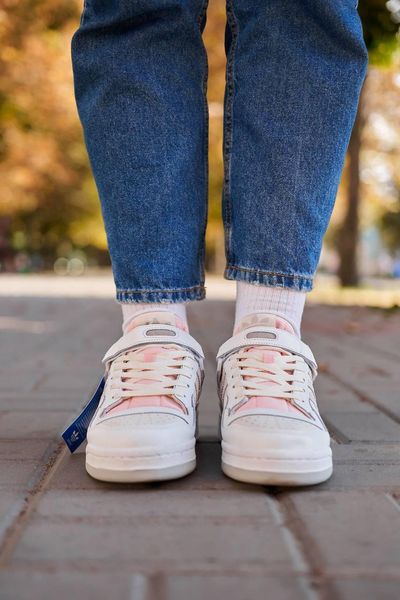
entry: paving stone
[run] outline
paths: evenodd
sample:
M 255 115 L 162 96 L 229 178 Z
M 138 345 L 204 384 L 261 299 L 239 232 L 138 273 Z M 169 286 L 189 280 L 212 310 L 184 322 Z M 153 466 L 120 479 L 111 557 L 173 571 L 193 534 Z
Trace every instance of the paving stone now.
M 71 598 L 83 598 L 87 600 L 101 600 L 105 598 L 117 598 L 121 600 L 142 600 L 140 596 L 135 599 L 132 595 L 132 577 L 128 575 L 113 575 L 109 573 L 97 573 L 93 574 L 87 573 L 66 572 L 56 573 L 24 571 L 18 571 L 9 572 L 0 572 L 0 600 L 71 600 Z M 150 600 L 144 596 L 143 600 Z
M 25 439 L 23 440 L 16 440 L 0 441 L 0 487 L 6 488 L 10 486 L 22 487 L 29 480 L 38 464 L 41 457 L 45 451 L 47 446 L 47 440 L 33 440 Z
M 198 441 L 203 442 L 220 442 L 220 433 L 218 425 L 204 425 L 199 418 L 199 426 Z
M 349 441 L 366 442 L 378 442 L 387 443 L 400 442 L 400 426 L 394 421 L 386 415 L 376 410 L 373 412 L 332 412 L 329 410 L 324 413 L 325 419 L 344 435 Z
M 299 600 L 308 598 L 297 579 L 291 576 L 282 577 L 266 576 L 237 576 L 233 575 L 226 576 L 174 576 L 168 577 L 162 582 L 165 596 L 165 600 L 204 600 L 205 597 L 209 600 L 264 600 L 268 599 L 279 600 Z
M 333 447 L 334 459 L 341 464 L 363 464 L 370 465 L 399 464 L 400 460 L 400 444 L 396 443 L 380 444 L 354 442 L 347 444 L 335 444 Z
M 53 522 L 47 519 L 33 519 L 26 528 L 16 548 L 10 566 L 40 568 L 45 565 L 49 568 L 78 564 L 100 570 L 104 568 L 125 571 L 150 565 L 152 569 L 175 569 L 184 566 L 188 570 L 210 569 L 218 571 L 240 567 L 265 572 L 287 572 L 290 557 L 281 537 L 280 531 L 270 517 L 252 518 L 194 517 L 159 518 L 138 516 L 109 519 L 103 518 L 87 521 L 83 519 L 76 521 L 66 519 L 62 522 Z
M 58 374 L 54 373 L 49 374 L 46 378 L 36 386 L 35 391 L 40 393 L 42 391 L 66 390 L 75 397 L 75 400 L 78 404 L 82 402 L 82 396 L 86 396 L 88 390 L 92 389 L 97 383 L 101 369 L 101 363 L 100 360 L 97 366 L 87 371 L 84 376 L 74 373 L 73 377 L 70 370 Z
M 200 436 L 207 431 L 209 433 L 213 433 L 217 440 L 219 437 L 219 420 L 220 422 L 219 413 L 219 408 L 215 406 L 215 409 L 211 410 L 207 410 L 201 403 L 198 412 L 199 422 L 199 432 Z
M 4 394 L 0 401 L 0 409 L 7 410 L 11 408 L 13 412 L 19 412 L 27 410 L 44 411 L 49 410 L 53 412 L 60 411 L 68 411 L 72 415 L 78 412 L 81 407 L 89 400 L 91 390 L 95 388 L 93 384 L 83 392 L 76 393 L 69 390 L 45 390 L 25 393 L 14 391 L 10 391 Z M 94 382 L 100 378 L 100 372 L 98 372 L 98 377 L 93 379 Z
M 332 477 L 326 482 L 320 485 L 319 489 L 336 491 L 347 490 L 360 490 L 387 491 L 400 492 L 400 464 L 341 464 L 334 461 L 334 469 Z
M 400 572 L 400 528 L 399 509 L 383 494 L 366 491 L 358 492 L 352 491 L 332 492 L 319 490 L 290 493 L 290 499 L 313 540 L 314 552 L 318 553 L 318 559 L 328 574 L 336 573 L 351 574 L 363 572 L 370 575 L 373 573 L 398 576 Z
M 71 416 L 71 411 L 61 411 L 53 412 L 49 410 L 44 413 L 35 411 L 12 412 L 10 411 L 0 411 L 0 436 L 2 440 L 13 439 L 33 439 L 37 438 L 42 439 L 46 438 L 50 439 L 66 425 Z
M 199 406 L 199 411 L 200 419 L 208 418 L 210 422 L 207 424 L 213 424 L 218 422 L 219 410 L 219 402 L 216 388 L 215 365 L 213 370 L 206 370 L 205 375 L 205 382 L 202 389 Z
M 399 401 L 400 373 L 397 360 L 388 361 L 386 356 L 377 352 L 367 351 L 359 342 L 355 347 L 351 347 L 351 337 L 342 339 L 338 336 L 333 336 L 329 338 L 314 334 L 311 339 L 312 348 L 318 351 L 319 360 L 332 375 L 344 385 L 356 390 L 359 395 L 373 403 L 377 408 L 381 406 L 390 411 L 400 420 L 400 405 Z M 385 338 L 381 338 L 383 347 Z
M 400 445 L 392 444 L 383 445 L 377 444 L 370 444 L 353 443 L 349 444 L 333 444 L 334 473 L 330 480 L 318 486 L 318 490 L 351 490 L 366 489 L 386 491 L 398 491 L 400 487 Z
M 37 464 L 35 461 L 25 460 L 22 464 L 15 461 L 0 460 L 0 489 L 17 488 L 23 488 L 33 474 Z
M 14 503 L 18 501 L 20 497 L 20 493 L 15 489 L 11 489 L 10 487 L 4 488 L 0 487 L 0 525 L 4 518 L 6 518 L 8 514 Z
M 0 600 L 69 600 L 73 597 L 83 597 L 87 600 L 97 600 L 108 597 L 124 600 L 201 600 L 205 597 L 209 600 L 248 600 L 263 600 L 267 597 L 276 600 L 300 600 L 306 597 L 296 577 L 261 576 L 213 575 L 208 573 L 201 575 L 173 575 L 169 577 L 164 571 L 146 575 L 138 573 L 129 574 L 97 573 L 71 573 L 61 572 L 57 573 L 35 572 L 17 570 L 9 573 L 0 573 Z
M 15 439 L 6 440 L 2 439 L 0 441 L 0 455 L 4 461 L 8 461 L 23 462 L 27 460 L 38 460 L 41 456 L 47 446 L 48 440 L 24 439 L 19 440 Z
M 2 390 L 5 394 L 12 392 L 16 390 L 21 393 L 28 393 L 36 389 L 42 379 L 41 375 L 37 373 L 33 374 L 29 374 L 26 372 L 22 374 L 21 373 L 22 366 L 20 366 L 20 370 L 16 372 L 9 371 L 3 374 L 1 378 L 2 384 Z
M 188 490 L 184 493 L 180 490 L 140 488 L 136 489 L 120 487 L 116 489 L 88 490 L 72 490 L 66 495 L 65 491 L 47 491 L 42 498 L 37 509 L 37 514 L 41 517 L 59 521 L 71 517 L 82 517 L 90 519 L 105 518 L 128 518 L 189 517 L 268 517 L 269 511 L 263 487 L 236 490 L 235 494 L 225 490 L 213 491 Z
M 374 412 L 377 410 L 369 404 L 361 401 L 349 388 L 337 381 L 325 375 L 322 368 L 315 382 L 315 389 L 319 407 L 322 414 L 325 415 L 329 413 L 339 412 L 343 413 L 348 412 L 360 413 L 369 412 Z
M 400 587 L 400 575 L 398 579 L 390 581 L 378 581 L 375 579 L 368 578 L 345 580 L 338 580 L 334 581 L 334 587 L 337 591 L 338 595 L 341 600 L 353 600 L 357 599 L 368 600 L 398 600 Z

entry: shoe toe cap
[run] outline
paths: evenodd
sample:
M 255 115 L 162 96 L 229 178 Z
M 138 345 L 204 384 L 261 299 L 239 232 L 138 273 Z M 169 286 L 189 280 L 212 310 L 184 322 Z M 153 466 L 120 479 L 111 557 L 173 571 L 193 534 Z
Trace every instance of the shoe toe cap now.
M 144 449 L 149 448 L 162 450 L 188 442 L 194 439 L 194 430 L 188 423 L 178 416 L 159 413 L 142 413 L 142 414 L 118 416 L 93 424 L 88 431 L 88 443 L 99 447 L 116 448 L 131 448 Z
M 242 448 L 247 452 L 264 454 L 264 452 L 295 453 L 317 453 L 329 446 L 330 438 L 327 432 L 312 424 L 301 420 L 269 415 L 254 415 L 240 417 L 224 428 L 223 439 L 227 444 Z

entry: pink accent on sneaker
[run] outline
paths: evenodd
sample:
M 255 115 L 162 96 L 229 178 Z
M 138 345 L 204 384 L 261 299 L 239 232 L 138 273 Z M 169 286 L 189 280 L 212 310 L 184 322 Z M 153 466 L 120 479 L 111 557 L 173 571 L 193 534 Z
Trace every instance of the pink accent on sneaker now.
M 177 316 L 175 314 L 168 311 L 149 311 L 144 313 L 140 313 L 137 317 L 133 318 L 126 329 L 126 333 L 133 330 L 136 327 L 142 325 L 155 324 L 162 324 L 171 325 L 176 327 L 186 332 L 190 331 L 189 330 L 187 324 Z
M 284 399 L 273 398 L 266 396 L 255 396 L 250 398 L 236 410 L 239 412 L 245 410 L 261 408 L 262 409 L 275 409 L 281 412 L 294 413 L 300 412 L 298 409 Z M 240 331 L 247 327 L 252 327 L 258 325 L 262 325 L 284 330 L 290 333 L 294 333 L 293 327 L 288 322 L 281 318 L 273 315 L 265 315 L 257 314 L 246 317 L 239 325 L 236 332 Z M 245 350 L 254 357 L 266 364 L 273 364 L 279 355 L 285 355 L 289 354 L 280 350 L 272 350 L 264 346 L 251 346 Z M 258 377 L 246 376 L 245 380 L 252 380 L 255 382 L 268 381 L 267 379 Z
M 162 395 L 164 396 L 148 396 L 128 398 L 110 410 L 108 414 L 117 413 L 128 409 L 142 407 L 161 407 L 172 408 L 182 410 L 182 407 L 170 396 Z M 133 330 L 136 326 L 145 325 L 152 323 L 172 325 L 184 331 L 188 332 L 188 328 L 186 324 L 174 314 L 166 311 L 150 311 L 141 314 L 134 318 L 127 329 L 127 332 Z M 134 350 L 136 357 L 140 356 L 144 362 L 151 363 L 165 350 L 171 348 L 159 344 L 155 345 L 152 344 L 142 349 Z M 137 383 L 152 384 L 155 380 L 148 380 L 138 380 Z M 170 377 L 174 380 L 174 375 Z
M 249 327 L 253 327 L 259 325 L 281 329 L 288 331 L 290 333 L 295 334 L 294 329 L 290 323 L 284 319 L 276 315 L 268 313 L 252 313 L 243 318 L 235 329 L 233 333 L 235 335 L 244 329 Z

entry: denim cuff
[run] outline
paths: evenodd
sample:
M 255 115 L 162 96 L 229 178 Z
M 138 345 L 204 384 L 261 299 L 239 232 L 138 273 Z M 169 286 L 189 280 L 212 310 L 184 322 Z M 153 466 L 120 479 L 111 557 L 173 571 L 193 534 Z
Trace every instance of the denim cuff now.
M 121 303 L 177 303 L 197 300 L 201 300 L 205 298 L 205 288 L 203 284 L 188 288 L 149 290 L 141 290 L 117 289 L 116 294 L 117 301 Z
M 224 273 L 224 277 L 229 280 L 243 281 L 251 283 L 274 287 L 288 288 L 294 290 L 305 292 L 311 291 L 313 284 L 313 276 L 279 273 L 264 271 L 252 268 L 248 268 L 231 265 L 227 265 Z

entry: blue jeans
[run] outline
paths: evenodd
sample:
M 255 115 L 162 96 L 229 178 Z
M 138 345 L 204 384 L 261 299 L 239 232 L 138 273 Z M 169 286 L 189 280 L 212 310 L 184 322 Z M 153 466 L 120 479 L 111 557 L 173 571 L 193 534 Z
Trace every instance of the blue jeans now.
M 86 0 L 81 22 L 72 42 L 76 100 L 102 205 L 118 298 L 122 302 L 151 302 L 196 300 L 204 297 L 204 244 L 207 215 L 207 170 L 208 111 L 206 98 L 207 58 L 202 39 L 208 0 Z M 311 289 L 324 233 L 329 222 L 368 60 L 355 0 L 227 0 L 227 22 L 225 43 L 227 55 L 223 150 L 224 158 L 223 215 L 226 246 L 225 278 L 306 291 Z

